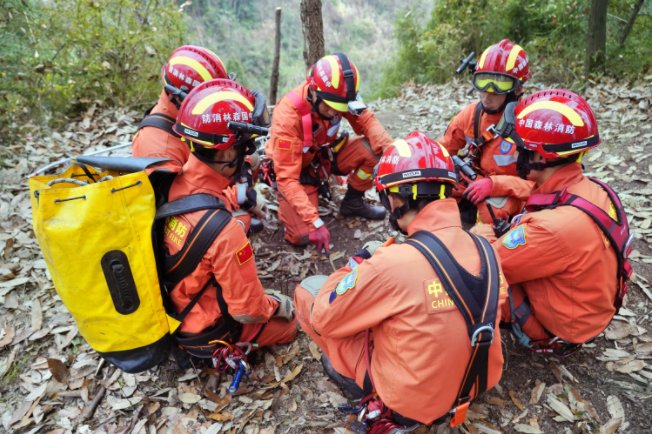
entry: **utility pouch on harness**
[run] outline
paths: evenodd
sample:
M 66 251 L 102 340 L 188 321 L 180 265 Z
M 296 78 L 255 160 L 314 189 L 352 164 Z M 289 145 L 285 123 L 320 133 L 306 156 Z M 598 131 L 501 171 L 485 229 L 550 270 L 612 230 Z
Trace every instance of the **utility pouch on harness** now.
M 553 208 L 560 206 L 572 206 L 582 211 L 594 221 L 608 239 L 616 255 L 618 263 L 618 271 L 617 278 L 618 286 L 616 290 L 615 306 L 617 311 L 622 306 L 623 300 L 628 290 L 627 282 L 633 271 L 629 258 L 634 238 L 630 231 L 624 208 L 616 192 L 607 184 L 593 177 L 588 177 L 591 181 L 597 184 L 607 192 L 616 212 L 616 219 L 611 218 L 607 212 L 585 199 L 570 193 L 566 190 L 549 194 L 537 194 L 529 197 L 525 206 L 526 210 L 530 211 Z
M 56 289 L 62 301 L 75 320 L 81 334 L 91 347 L 107 360 L 126 372 L 137 372 L 150 368 L 167 359 L 173 340 L 171 335 L 178 327 L 184 315 L 167 314 L 165 307 L 166 294 L 161 290 L 153 230 L 158 203 L 162 198 L 153 188 L 164 174 L 154 171 L 148 176 L 144 169 L 170 160 L 154 158 L 79 157 L 77 163 L 60 175 L 31 177 L 30 184 L 34 231 Z M 202 199 L 194 198 L 193 209 L 216 208 L 217 199 L 201 204 Z M 189 212 L 188 208 L 177 204 L 176 209 L 179 213 Z M 188 254 L 187 258 L 196 258 L 197 254 Z
M 500 284 L 500 278 L 497 259 L 488 241 L 469 233 L 475 244 L 481 258 L 481 271 L 479 279 L 469 273 L 460 266 L 446 247 L 435 235 L 426 231 L 417 231 L 405 242 L 413 246 L 425 256 L 435 271 L 447 293 L 465 320 L 471 348 L 471 357 L 465 370 L 465 374 L 451 411 L 451 426 L 457 426 L 464 422 L 469 403 L 487 389 L 489 362 L 489 351 L 493 343 L 497 316 Z

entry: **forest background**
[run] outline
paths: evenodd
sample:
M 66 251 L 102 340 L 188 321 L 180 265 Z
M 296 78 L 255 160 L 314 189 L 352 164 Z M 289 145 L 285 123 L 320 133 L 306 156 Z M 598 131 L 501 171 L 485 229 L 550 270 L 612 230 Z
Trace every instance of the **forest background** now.
M 174 48 L 186 43 L 206 46 L 216 52 L 241 82 L 251 88 L 269 92 L 274 43 L 274 10 L 282 6 L 280 77 L 278 95 L 282 95 L 301 81 L 305 75 L 302 31 L 298 0 L 197 0 L 184 2 L 163 0 L 3 0 L 0 32 L 0 142 L 45 127 L 60 127 L 92 106 L 146 109 L 155 101 L 160 90 L 160 68 Z M 472 50 L 480 54 L 485 47 L 506 37 L 518 42 L 528 52 L 536 80 L 581 91 L 587 80 L 583 70 L 589 29 L 589 12 L 593 4 L 607 1 L 547 0 L 464 1 L 324 0 L 322 9 L 326 52 L 344 51 L 354 60 L 362 75 L 362 94 L 366 100 L 397 95 L 403 83 L 440 83 L 450 80 L 461 58 Z M 605 63 L 590 76 L 595 80 L 605 75 L 632 82 L 648 77 L 652 66 L 652 2 L 641 0 L 613 0 L 608 2 Z

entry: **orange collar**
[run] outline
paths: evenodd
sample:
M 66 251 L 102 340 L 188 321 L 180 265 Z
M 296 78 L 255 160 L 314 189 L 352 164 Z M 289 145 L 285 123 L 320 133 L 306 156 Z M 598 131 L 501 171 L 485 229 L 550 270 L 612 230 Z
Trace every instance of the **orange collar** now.
M 449 198 L 447 199 L 434 201 L 424 207 L 409 224 L 407 230 L 409 236 L 420 230 L 435 231 L 441 229 L 451 227 L 461 227 L 461 221 L 458 207 L 455 199 Z
M 577 163 L 572 163 L 562 167 L 554 173 L 542 184 L 533 191 L 533 194 L 545 194 L 563 190 L 581 181 L 584 177 L 582 173 L 581 165 Z

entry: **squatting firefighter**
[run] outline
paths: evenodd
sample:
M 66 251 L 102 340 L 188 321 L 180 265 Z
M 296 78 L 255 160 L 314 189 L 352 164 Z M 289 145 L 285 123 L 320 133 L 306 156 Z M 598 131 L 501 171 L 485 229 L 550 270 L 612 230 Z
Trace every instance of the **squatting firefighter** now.
M 367 395 L 368 409 L 381 408 L 382 417 L 370 420 L 372 428 L 378 424 L 386 428 L 407 427 L 445 419 L 452 413 L 454 423 L 461 423 L 470 400 L 499 382 L 503 362 L 497 314 L 508 293 L 494 251 L 487 241 L 462 230 L 458 206 L 450 194 L 457 178 L 452 161 L 445 149 L 422 133 L 413 132 L 386 149 L 380 160 L 374 182 L 384 206 L 390 213 L 391 225 L 409 236 L 406 242 L 394 245 L 392 237 L 376 250 L 371 242 L 356 252 L 347 265 L 329 276 L 315 276 L 305 279 L 295 290 L 298 323 L 323 350 L 326 373 L 352 397 L 357 400 L 373 391 L 372 399 Z M 439 240 L 429 260 L 422 248 L 431 249 L 433 235 Z M 445 269 L 436 271 L 432 261 L 441 261 Z M 462 295 L 453 299 L 451 290 Z
M 452 154 L 460 154 L 470 162 L 479 176 L 474 182 L 465 178 L 455 191 L 455 196 L 465 194 L 460 203 L 464 221 L 474 223 L 478 217 L 481 222 L 492 223 L 492 217 L 487 208 L 487 203 L 491 206 L 496 217 L 505 219 L 519 212 L 524 200 L 531 189 L 531 184 L 516 179 L 516 146 L 496 134 L 491 127 L 498 123 L 507 104 L 518 100 L 523 93 L 523 85 L 531 76 L 528 57 L 524 49 L 506 38 L 498 43 L 490 46 L 483 52 L 477 63 L 472 80 L 473 87 L 479 92 L 479 100 L 469 105 L 453 118 L 444 135 L 437 140 Z
M 372 171 L 383 149 L 393 141 L 370 109 L 366 108 L 358 96 L 359 80 L 358 70 L 346 55 L 337 53 L 320 58 L 310 69 L 305 82 L 285 95 L 274 109 L 269 141 L 266 146 L 266 153 L 273 161 L 279 194 L 279 217 L 285 228 L 285 239 L 293 245 L 305 245 L 312 241 L 320 251 L 329 248 L 330 233 L 318 215 L 318 196 L 320 192 L 326 194 L 330 174 L 348 175 L 348 189 L 341 204 L 340 213 L 345 216 L 359 216 L 374 220 L 384 219 L 384 208 L 366 204 L 363 199 L 364 192 L 372 186 Z M 346 119 L 359 137 L 349 139 L 344 135 L 337 137 L 342 118 Z
M 512 329 L 523 345 L 543 351 L 557 351 L 566 355 L 601 333 L 610 322 L 621 302 L 626 290 L 625 281 L 631 272 L 627 256 L 631 240 L 623 207 L 614 191 L 605 184 L 583 175 L 581 161 L 587 150 L 598 146 L 601 142 L 594 114 L 587 102 L 575 93 L 566 90 L 552 89 L 538 92 L 506 108 L 505 113 L 508 137 L 519 147 L 517 169 L 520 176 L 534 182 L 535 188 L 527 201 L 524 213 L 513 220 L 511 229 L 495 243 L 505 275 L 510 285 L 510 309 L 504 309 L 503 318 L 512 324 Z
M 171 293 L 171 298 L 176 309 L 181 311 L 200 293 L 198 300 L 182 323 L 178 341 L 185 350 L 198 357 L 209 357 L 214 347 L 207 343 L 215 340 L 251 342 L 262 346 L 291 342 L 297 333 L 293 318 L 294 307 L 291 299 L 280 293 L 266 294 L 258 277 L 252 248 L 241 225 L 233 218 L 217 236 L 194 271 L 175 286 Z M 255 103 L 253 93 L 243 86 L 228 79 L 212 79 L 201 84 L 188 94 L 181 107 L 174 129 L 188 145 L 190 154 L 180 174 L 174 179 L 169 192 L 169 200 L 196 193 L 210 194 L 224 201 L 228 211 L 236 206 L 224 192 L 243 163 L 247 152 L 253 152 L 250 136 L 229 130 L 227 119 L 239 119 L 243 122 L 250 122 Z M 188 236 L 207 211 L 202 210 L 167 219 L 165 227 L 165 246 L 169 254 L 177 254 Z

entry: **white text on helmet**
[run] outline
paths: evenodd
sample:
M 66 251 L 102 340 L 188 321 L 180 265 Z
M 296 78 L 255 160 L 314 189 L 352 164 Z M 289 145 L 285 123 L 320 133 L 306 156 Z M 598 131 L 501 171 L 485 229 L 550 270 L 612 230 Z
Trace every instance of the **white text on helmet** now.
M 402 177 L 402 178 L 406 179 L 404 178 L 416 177 L 421 176 L 421 172 L 422 171 L 418 170 L 417 171 L 403 172 Z
M 199 133 L 196 131 L 186 128 L 184 128 L 184 133 L 190 136 L 194 137 L 198 137 Z

